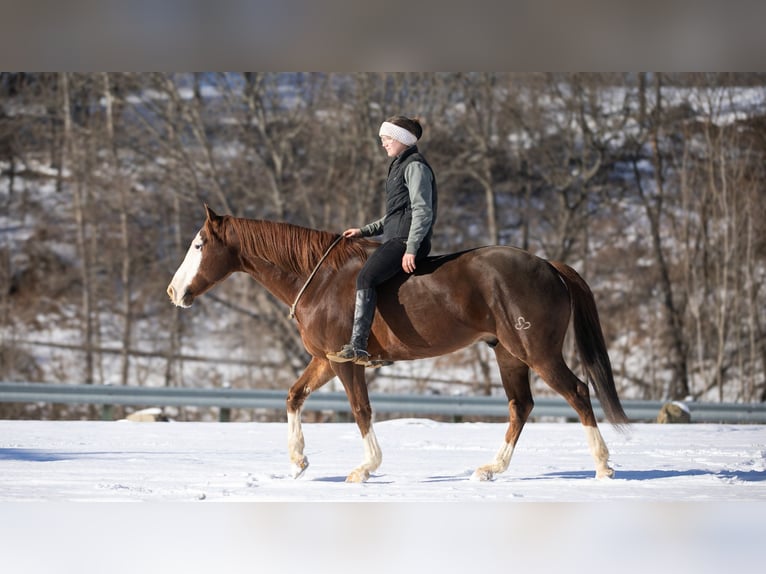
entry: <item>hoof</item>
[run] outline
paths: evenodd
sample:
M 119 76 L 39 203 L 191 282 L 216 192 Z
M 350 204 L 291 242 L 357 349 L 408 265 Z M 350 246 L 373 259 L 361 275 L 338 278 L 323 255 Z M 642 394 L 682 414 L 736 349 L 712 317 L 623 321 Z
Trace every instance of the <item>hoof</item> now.
M 305 456 L 301 461 L 297 462 L 293 462 L 292 467 L 292 475 L 294 479 L 296 479 L 302 476 L 309 465 L 308 459 Z
M 611 479 L 614 477 L 615 473 L 614 469 L 608 467 L 605 469 L 597 471 L 596 476 L 597 479 Z
M 368 480 L 370 475 L 368 470 L 361 469 L 356 469 L 350 473 L 346 479 L 346 483 L 362 483 Z
M 471 477 L 471 481 L 478 481 L 485 482 L 494 480 L 494 475 L 493 471 L 487 468 L 480 468 L 475 470 Z

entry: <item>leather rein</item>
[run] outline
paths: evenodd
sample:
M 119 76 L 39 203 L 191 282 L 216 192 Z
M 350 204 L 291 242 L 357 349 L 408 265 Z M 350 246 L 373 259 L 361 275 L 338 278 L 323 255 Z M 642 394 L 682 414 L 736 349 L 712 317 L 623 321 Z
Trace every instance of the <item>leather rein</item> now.
M 302 296 L 322 264 L 328 256 L 332 249 L 343 239 L 343 235 L 339 235 L 326 250 L 316 265 L 297 295 L 290 309 L 289 315 L 289 319 L 294 319 L 297 305 Z

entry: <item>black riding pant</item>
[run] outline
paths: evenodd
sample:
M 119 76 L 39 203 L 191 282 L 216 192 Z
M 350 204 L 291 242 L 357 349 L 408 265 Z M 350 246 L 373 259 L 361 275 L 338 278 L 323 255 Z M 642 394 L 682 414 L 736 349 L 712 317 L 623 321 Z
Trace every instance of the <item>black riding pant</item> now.
M 406 252 L 406 241 L 402 239 L 392 239 L 382 244 L 367 260 L 357 276 L 356 285 L 356 290 L 374 288 L 403 271 L 402 266 L 402 259 Z M 427 256 L 430 251 L 430 243 L 426 240 L 421 245 L 416 256 L 417 261 Z

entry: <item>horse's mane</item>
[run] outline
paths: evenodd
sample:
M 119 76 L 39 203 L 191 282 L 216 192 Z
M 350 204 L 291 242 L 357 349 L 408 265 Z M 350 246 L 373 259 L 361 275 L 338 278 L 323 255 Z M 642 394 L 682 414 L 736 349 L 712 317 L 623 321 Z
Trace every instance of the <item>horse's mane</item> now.
M 281 268 L 303 275 L 310 274 L 334 240 L 338 238 L 338 233 L 311 229 L 287 223 L 230 217 L 228 221 L 239 238 L 241 250 L 266 260 Z M 342 239 L 329 253 L 323 264 L 337 270 L 352 258 L 358 258 L 362 261 L 367 259 L 370 242 L 366 240 L 350 239 Z

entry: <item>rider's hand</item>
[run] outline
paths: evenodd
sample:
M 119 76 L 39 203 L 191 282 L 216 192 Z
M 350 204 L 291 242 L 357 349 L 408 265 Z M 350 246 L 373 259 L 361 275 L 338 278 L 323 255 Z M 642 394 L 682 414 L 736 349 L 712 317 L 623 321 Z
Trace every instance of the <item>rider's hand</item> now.
M 415 256 L 411 254 L 404 254 L 402 261 L 402 267 L 405 272 L 410 273 L 414 272 L 416 268 L 415 261 Z
M 361 237 L 362 233 L 360 228 L 350 228 L 346 230 L 345 230 L 342 235 L 346 238 Z

